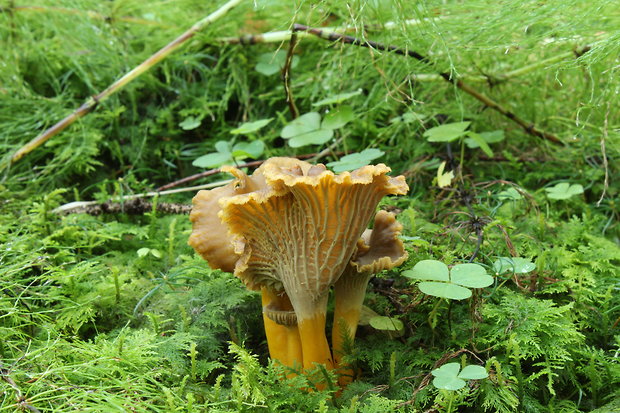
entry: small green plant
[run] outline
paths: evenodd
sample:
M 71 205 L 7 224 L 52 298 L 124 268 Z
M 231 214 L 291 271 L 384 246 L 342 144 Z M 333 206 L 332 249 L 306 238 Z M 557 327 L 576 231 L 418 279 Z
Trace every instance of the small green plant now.
M 225 141 L 219 141 L 215 143 L 216 152 L 211 153 L 202 156 L 193 161 L 192 165 L 203 168 L 212 168 L 220 166 L 224 164 L 231 164 L 249 158 L 259 158 L 262 154 L 265 148 L 264 142 L 260 140 L 256 140 L 251 142 L 240 142 L 233 145 L 229 142 Z
M 423 281 L 418 284 L 418 288 L 424 293 L 433 296 L 455 300 L 461 300 L 471 297 L 472 293 L 471 288 L 483 288 L 493 284 L 493 279 L 481 265 L 472 263 L 458 264 L 449 269 L 447 265 L 437 260 L 421 260 L 410 270 L 405 271 L 401 274 L 409 278 Z
M 493 156 L 493 152 L 488 144 L 500 142 L 504 139 L 504 134 L 502 130 L 478 133 L 466 130 L 472 122 L 464 121 L 466 122 L 459 122 L 449 123 L 428 129 L 423 135 L 430 142 L 451 142 L 461 138 L 467 137 L 463 142 L 470 148 L 479 148 L 488 156 Z
M 438 389 L 453 391 L 463 388 L 466 384 L 466 380 L 477 380 L 487 378 L 488 374 L 484 367 L 475 365 L 467 365 L 461 370 L 461 363 L 453 362 L 451 363 L 447 363 L 436 369 L 432 370 L 431 374 L 434 376 L 433 385 Z
M 554 187 L 545 188 L 545 190 L 549 199 L 558 200 L 566 200 L 576 195 L 583 194 L 584 190 L 581 184 L 571 184 L 564 182 L 556 184 Z
M 384 155 L 386 153 L 378 149 L 370 148 L 360 152 L 352 153 L 342 157 L 337 161 L 327 163 L 327 166 L 337 173 L 354 170 L 363 166 L 368 165 L 374 160 Z
M 352 108 L 348 106 L 343 106 L 330 112 L 322 119 L 318 112 L 309 112 L 300 116 L 287 124 L 282 130 L 280 136 L 288 141 L 289 146 L 295 148 L 310 145 L 320 145 L 329 141 L 334 136 L 334 130 L 342 127 L 354 119 L 354 114 Z

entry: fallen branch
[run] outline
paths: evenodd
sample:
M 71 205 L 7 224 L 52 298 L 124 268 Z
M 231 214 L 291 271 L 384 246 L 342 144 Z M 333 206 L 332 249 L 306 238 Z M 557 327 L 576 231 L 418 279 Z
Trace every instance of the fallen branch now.
M 16 6 L 12 7 L 8 6 L 9 7 L 0 7 L 0 12 L 9 13 L 26 11 L 27 12 L 56 12 L 64 14 L 84 16 L 103 21 L 108 22 L 118 21 L 126 23 L 132 23 L 155 26 L 166 27 L 166 25 L 156 21 L 133 17 L 131 16 L 125 16 L 115 17 L 88 10 L 82 10 L 59 7 L 31 6 Z
M 222 37 L 215 40 L 221 43 L 248 45 L 267 43 L 279 43 L 289 41 L 294 32 L 290 30 L 278 31 L 257 34 L 250 34 L 232 37 Z M 448 18 L 445 15 L 432 18 L 414 19 L 409 19 L 402 22 L 394 22 L 390 21 L 383 24 L 376 24 L 364 26 L 363 29 L 368 31 L 389 30 L 404 26 L 414 26 L 425 23 Z M 352 26 L 346 26 L 344 27 L 325 27 L 323 30 L 337 33 L 356 32 L 359 28 Z M 300 32 L 296 34 L 298 38 L 312 38 L 313 34 L 306 32 Z
M 69 126 L 79 119 L 92 111 L 102 102 L 120 90 L 129 83 L 165 58 L 184 44 L 200 31 L 223 16 L 231 9 L 244 0 L 229 0 L 227 3 L 211 14 L 198 22 L 181 35 L 140 64 L 111 85 L 102 92 L 90 98 L 76 110 L 71 114 L 35 138 L 15 152 L 10 160 L 11 164 L 16 162 L 26 155 Z
M 297 37 L 294 33 L 290 39 L 289 46 L 286 57 L 284 66 L 282 67 L 281 74 L 284 85 L 285 95 L 287 104 L 288 104 L 292 119 L 296 119 L 299 115 L 299 112 L 295 104 L 290 84 L 290 71 L 292 63 L 294 52 L 295 47 L 297 43 Z
M 485 95 L 479 92 L 455 76 L 445 72 L 437 73 L 446 81 L 454 85 L 468 94 L 481 102 L 486 106 L 495 110 L 513 121 L 523 128 L 527 133 L 544 139 L 557 144 L 562 144 L 561 140 L 553 134 L 539 130 L 534 124 L 527 122 Z M 435 67 L 434 63 L 428 58 L 412 50 L 407 50 L 391 45 L 385 45 L 372 41 L 366 41 L 346 35 L 337 33 L 329 32 L 299 24 L 293 25 L 293 31 L 307 32 L 326 40 L 343 42 L 344 43 L 367 48 L 390 52 L 400 55 L 411 57 L 432 67 Z
M 103 213 L 143 213 L 149 211 L 142 211 L 145 207 L 139 203 L 142 202 L 147 205 L 149 210 L 153 206 L 142 199 L 144 198 L 198 190 L 214 188 L 228 184 L 232 180 L 224 180 L 203 185 L 164 191 L 157 191 L 116 197 L 108 201 L 102 203 L 97 201 L 78 201 L 65 204 L 51 211 L 57 214 L 80 213 L 84 212 L 95 215 Z M 171 214 L 182 214 L 187 213 L 191 206 L 179 204 L 161 204 L 161 212 Z M 142 200 L 137 202 L 134 200 Z

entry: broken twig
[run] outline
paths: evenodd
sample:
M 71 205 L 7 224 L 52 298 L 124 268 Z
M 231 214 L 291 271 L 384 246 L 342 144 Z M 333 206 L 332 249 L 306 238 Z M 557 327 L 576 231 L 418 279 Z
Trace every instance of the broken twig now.
M 11 164 L 16 162 L 26 155 L 69 126 L 82 117 L 94 110 L 97 105 L 110 97 L 136 78 L 151 68 L 180 47 L 197 33 L 226 14 L 231 9 L 244 0 L 230 0 L 217 10 L 205 18 L 196 23 L 189 29 L 122 77 L 100 93 L 91 97 L 75 111 L 65 118 L 48 129 L 15 152 L 10 159 Z
M 534 124 L 527 122 L 493 100 L 475 89 L 458 78 L 446 72 L 437 73 L 446 81 L 454 85 L 468 94 L 481 102 L 486 106 L 492 108 L 513 121 L 523 128 L 527 133 L 544 139 L 557 144 L 562 144 L 562 141 L 555 135 L 539 130 Z M 307 32 L 326 40 L 343 42 L 344 43 L 367 48 L 391 52 L 400 55 L 411 57 L 432 67 L 435 67 L 434 63 L 427 57 L 422 55 L 415 51 L 411 50 L 407 50 L 391 45 L 385 45 L 372 41 L 366 41 L 350 36 L 337 33 L 329 32 L 299 24 L 295 24 L 292 31 L 298 31 Z

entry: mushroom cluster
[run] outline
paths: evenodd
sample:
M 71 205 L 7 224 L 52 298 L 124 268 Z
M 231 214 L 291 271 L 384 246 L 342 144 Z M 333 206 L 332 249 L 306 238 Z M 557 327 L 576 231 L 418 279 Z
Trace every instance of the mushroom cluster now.
M 377 214 L 373 231 L 366 229 L 381 198 L 387 195 L 406 194 L 408 187 L 403 176 L 389 177 L 390 168 L 382 164 L 362 167 L 354 171 L 335 174 L 321 164 L 315 165 L 292 158 L 270 158 L 250 176 L 235 167 L 222 167 L 222 171 L 232 174 L 236 179 L 226 186 L 208 191 L 201 191 L 195 196 L 190 217 L 194 227 L 188 243 L 214 268 L 234 273 L 249 289 L 261 291 L 265 328 L 270 356 L 287 366 L 301 366 L 308 371 L 318 363 L 330 369 L 338 366 L 343 354 L 341 330 L 354 337 L 367 283 L 373 273 L 401 264 L 407 256 L 397 236 L 401 228 L 393 214 L 382 212 Z M 336 303 L 333 340 L 334 358 L 325 334 L 328 295 L 332 286 L 335 291 Z

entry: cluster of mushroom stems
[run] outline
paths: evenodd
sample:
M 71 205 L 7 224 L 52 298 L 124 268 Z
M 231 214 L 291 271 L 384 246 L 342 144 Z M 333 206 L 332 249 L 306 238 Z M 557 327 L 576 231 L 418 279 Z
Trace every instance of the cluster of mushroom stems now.
M 402 264 L 408 257 L 398 236 L 402 228 L 391 212 L 378 211 L 372 230 L 367 229 L 379 202 L 385 195 L 403 195 L 409 190 L 403 176 L 389 177 L 390 168 L 382 164 L 362 167 L 354 171 L 335 174 L 320 164 L 315 165 L 292 158 L 269 158 L 251 176 L 234 167 L 222 167 L 222 171 L 232 174 L 236 179 L 226 186 L 208 191 L 201 191 L 195 196 L 190 217 L 194 227 L 188 243 L 209 263 L 211 268 L 232 272 L 243 281 L 249 289 L 261 291 L 265 330 L 271 358 L 293 369 L 303 368 L 305 372 L 313 371 L 319 364 L 337 371 L 341 387 L 353 379 L 353 370 L 344 363 L 345 343 L 353 343 L 368 282 L 373 274 Z M 335 298 L 334 317 L 330 349 L 325 330 L 328 299 L 333 288 Z M 318 389 L 325 386 L 315 379 Z

